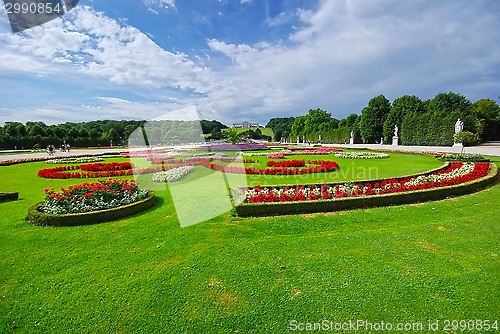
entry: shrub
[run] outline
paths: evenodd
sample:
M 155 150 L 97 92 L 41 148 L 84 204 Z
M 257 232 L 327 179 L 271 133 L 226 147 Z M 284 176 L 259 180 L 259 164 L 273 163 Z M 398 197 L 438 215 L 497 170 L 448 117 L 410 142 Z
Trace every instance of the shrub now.
M 479 136 L 468 131 L 462 131 L 464 132 L 455 133 L 453 137 L 454 142 L 457 143 L 462 143 L 466 146 L 470 146 L 477 145 L 479 142 Z
M 17 200 L 19 195 L 17 192 L 0 192 L 0 202 L 13 201 Z

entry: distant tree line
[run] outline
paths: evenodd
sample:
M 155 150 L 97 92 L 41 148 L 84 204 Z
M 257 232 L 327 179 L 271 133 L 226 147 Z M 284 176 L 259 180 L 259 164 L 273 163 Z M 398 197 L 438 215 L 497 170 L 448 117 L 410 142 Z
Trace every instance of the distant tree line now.
M 56 125 L 47 125 L 41 121 L 23 123 L 17 122 L 7 122 L 0 129 L 0 149 L 30 149 L 34 147 L 44 148 L 48 145 L 53 145 L 57 147 L 64 143 L 69 144 L 74 147 L 87 147 L 110 146 L 127 145 L 130 135 L 139 127 L 147 128 L 151 143 L 164 143 L 192 139 L 199 139 L 200 126 L 207 139 L 219 139 L 223 138 L 221 131 L 228 127 L 215 120 L 202 120 L 198 122 L 194 122 L 137 121 L 124 120 L 120 121 L 108 120 L 87 122 L 75 123 L 70 122 Z
M 321 140 L 326 143 L 349 142 L 351 130 L 354 132 L 355 142 L 360 143 L 391 143 L 394 132 L 395 124 L 399 129 L 398 133 L 400 144 L 407 145 L 453 145 L 454 125 L 459 117 L 464 123 L 464 131 L 470 132 L 479 141 L 487 141 L 500 140 L 500 108 L 496 102 L 490 99 L 482 99 L 472 103 L 465 96 L 451 92 L 436 95 L 433 99 L 424 101 L 417 97 L 406 95 L 395 99 L 392 103 L 382 95 L 372 98 L 362 110 L 360 115 L 352 114 L 345 118 L 340 120 L 331 117 L 330 113 L 320 109 L 311 109 L 306 115 L 293 118 L 272 118 L 266 126 L 273 129 L 276 141 L 285 140 L 289 142 L 304 141 L 302 140 L 317 142 L 321 135 Z

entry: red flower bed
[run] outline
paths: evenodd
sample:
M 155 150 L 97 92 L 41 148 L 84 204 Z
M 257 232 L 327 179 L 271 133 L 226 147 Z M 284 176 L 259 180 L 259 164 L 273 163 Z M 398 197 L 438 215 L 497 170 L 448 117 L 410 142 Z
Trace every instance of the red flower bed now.
M 147 168 L 134 168 L 134 165 L 128 162 L 122 163 L 104 163 L 86 164 L 78 166 L 63 166 L 43 169 L 38 172 L 38 176 L 45 178 L 59 179 L 80 178 L 92 178 L 122 176 L 153 173 L 170 169 L 182 166 L 200 166 L 222 172 L 238 174 L 277 175 L 295 175 L 330 172 L 334 171 L 338 169 L 338 163 L 331 161 L 319 160 L 307 161 L 307 164 L 312 164 L 317 165 L 301 168 L 297 167 L 305 166 L 306 162 L 302 160 L 283 161 L 278 163 L 286 162 L 289 166 L 274 166 L 266 168 L 260 168 L 237 166 L 226 166 L 212 163 L 213 158 L 195 158 L 184 161 L 180 160 L 166 161 L 162 161 L 164 164 L 160 166 Z
M 304 167 L 306 163 L 305 164 L 305 160 L 293 160 L 275 161 L 272 160 L 267 162 L 267 167 Z
M 133 168 L 133 164 L 129 162 L 124 162 L 120 163 L 118 162 L 114 162 L 112 163 L 102 163 L 84 164 L 79 166 L 79 169 L 85 171 L 101 171 L 120 170 L 128 170 Z
M 450 166 L 432 174 L 431 176 L 423 176 L 389 179 L 374 183 L 354 184 L 350 183 L 340 184 L 329 184 L 306 186 L 301 185 L 294 187 L 287 186 L 283 187 L 262 188 L 261 186 L 245 189 L 246 201 L 251 203 L 274 202 L 285 202 L 353 197 L 404 192 L 450 186 L 467 182 L 486 176 L 489 170 L 489 165 L 486 163 L 476 163 L 471 171 L 466 174 L 454 173 L 463 167 L 463 163 L 452 163 Z M 437 176 L 445 176 L 451 172 L 452 176 L 444 179 Z
M 137 168 L 132 171 L 133 164 L 127 162 L 123 163 L 118 163 L 110 163 L 104 164 L 100 163 L 92 164 L 86 164 L 78 166 L 62 166 L 51 168 L 46 168 L 38 171 L 38 176 L 43 178 L 60 179 L 85 178 L 116 177 L 114 176 L 126 176 L 136 174 L 144 174 L 162 171 L 166 168 L 161 166 L 149 168 Z
M 228 173 L 241 174 L 268 175 L 295 175 L 330 172 L 334 171 L 338 169 L 338 165 L 336 162 L 319 160 L 320 161 L 313 162 L 319 166 L 312 166 L 303 168 L 291 167 L 281 167 L 259 168 L 250 167 L 230 166 L 224 166 L 211 163 L 207 161 L 203 162 L 200 161 L 200 165 L 214 170 Z

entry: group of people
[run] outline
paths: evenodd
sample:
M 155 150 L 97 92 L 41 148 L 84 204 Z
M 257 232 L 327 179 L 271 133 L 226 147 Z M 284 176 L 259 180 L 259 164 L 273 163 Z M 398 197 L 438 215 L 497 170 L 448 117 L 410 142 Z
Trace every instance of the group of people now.
M 71 148 L 70 145 L 71 144 L 66 144 L 62 143 L 60 147 L 60 152 L 67 152 L 69 153 Z M 55 152 L 55 146 L 53 145 L 48 145 L 47 148 L 47 152 L 49 156 L 53 156 Z

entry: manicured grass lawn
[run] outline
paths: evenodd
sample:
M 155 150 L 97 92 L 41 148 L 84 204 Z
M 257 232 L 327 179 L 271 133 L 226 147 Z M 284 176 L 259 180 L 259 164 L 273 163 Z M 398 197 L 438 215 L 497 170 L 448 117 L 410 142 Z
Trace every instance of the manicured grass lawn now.
M 100 333 L 115 332 L 135 333 L 140 332 L 197 333 L 218 332 L 263 333 L 288 332 L 290 321 L 317 322 L 325 319 L 337 322 L 364 319 L 374 322 L 422 322 L 426 328 L 428 321 L 451 319 L 479 319 L 500 320 L 500 263 L 499 184 L 475 194 L 430 203 L 320 214 L 265 218 L 234 218 L 228 213 L 198 225 L 180 229 L 168 190 L 156 190 L 160 205 L 136 216 L 97 225 L 62 228 L 35 227 L 24 221 L 28 207 L 43 199 L 43 189 L 80 183 L 87 180 L 49 180 L 38 178 L 35 171 L 48 165 L 38 162 L 0 167 L 2 178 L 1 191 L 20 191 L 20 201 L 1 203 L 0 234 L 2 257 L 0 264 L 0 332 Z M 379 177 L 418 172 L 438 166 L 442 163 L 423 156 L 393 154 L 388 160 L 364 160 L 359 162 L 379 166 Z M 343 167 L 352 162 L 335 159 Z M 397 166 L 389 165 L 391 159 L 398 162 Z

